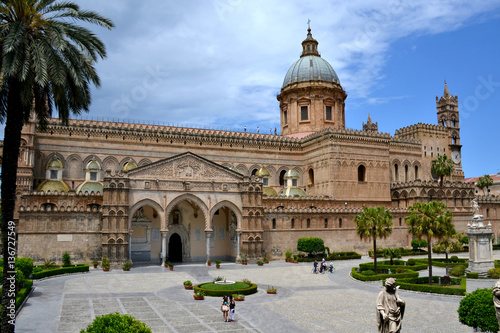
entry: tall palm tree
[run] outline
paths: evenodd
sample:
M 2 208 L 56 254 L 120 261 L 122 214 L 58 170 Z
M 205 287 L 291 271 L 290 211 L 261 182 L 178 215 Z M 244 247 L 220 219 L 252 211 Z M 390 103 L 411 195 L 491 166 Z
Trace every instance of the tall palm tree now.
M 392 233 L 392 215 L 390 211 L 383 207 L 364 207 L 362 212 L 354 218 L 357 225 L 357 233 L 360 237 L 360 239 L 373 239 L 374 257 L 374 271 L 377 272 L 377 257 L 376 242 L 377 238 L 385 238 Z
M 100 86 L 100 81 L 94 66 L 98 59 L 106 56 L 105 45 L 88 29 L 78 25 L 77 22 L 96 24 L 109 29 L 113 28 L 113 22 L 93 11 L 81 10 L 78 5 L 71 2 L 56 2 L 56 0 L 0 0 L 0 50 L 1 54 L 0 83 L 0 121 L 5 123 L 4 145 L 3 152 L 1 193 L 3 212 L 2 236 L 4 253 L 8 253 L 8 235 L 7 222 L 13 220 L 15 197 L 17 166 L 22 126 L 26 123 L 33 111 L 39 125 L 43 130 L 52 114 L 53 108 L 57 109 L 59 117 L 66 122 L 71 113 L 78 114 L 84 111 L 88 111 L 91 100 L 89 85 Z M 9 288 L 3 288 L 2 297 L 2 332 L 14 332 L 14 325 L 8 324 L 7 309 Z M 8 260 L 4 260 L 3 286 L 7 286 L 9 277 Z
M 424 238 L 427 240 L 428 256 L 429 284 L 432 284 L 432 263 L 431 244 L 433 238 L 441 239 L 448 232 L 455 229 L 451 228 L 452 224 L 452 214 L 445 204 L 439 201 L 432 201 L 428 203 L 416 203 L 408 208 L 410 214 L 405 219 L 405 220 L 409 227 L 408 232 L 419 239 Z
M 484 176 L 480 177 L 479 178 L 477 184 L 476 182 L 476 186 L 480 189 L 483 190 L 483 195 L 485 194 L 484 190 L 485 188 L 487 189 L 491 186 L 493 185 L 493 180 L 490 175 L 486 174 Z
M 454 167 L 453 161 L 446 156 L 448 155 L 441 155 L 436 158 L 437 159 L 432 160 L 431 168 L 431 172 L 436 176 L 439 177 L 440 185 L 442 188 L 444 184 L 444 178 L 445 176 L 450 177 L 453 172 L 455 168 Z

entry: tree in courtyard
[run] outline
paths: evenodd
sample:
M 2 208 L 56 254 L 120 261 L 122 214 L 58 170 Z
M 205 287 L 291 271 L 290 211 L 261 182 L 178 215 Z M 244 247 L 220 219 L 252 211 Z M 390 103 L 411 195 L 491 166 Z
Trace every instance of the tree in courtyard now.
M 377 255 L 376 242 L 377 238 L 385 238 L 392 233 L 392 215 L 390 211 L 383 207 L 364 207 L 362 212 L 354 218 L 357 225 L 356 230 L 361 239 L 373 239 L 374 259 L 374 272 L 377 273 Z
M 325 248 L 323 239 L 316 237 L 307 237 L 303 238 L 299 238 L 298 241 L 297 246 L 297 250 L 300 251 L 306 252 L 310 254 L 316 253 L 320 253 L 324 252 Z
M 452 214 L 445 204 L 439 201 L 432 201 L 428 203 L 416 203 L 408 208 L 410 214 L 405 219 L 405 220 L 409 227 L 408 232 L 419 239 L 424 238 L 427 240 L 428 246 L 428 260 L 429 280 L 429 284 L 432 284 L 432 263 L 431 244 L 433 239 L 440 239 L 452 230 Z
M 5 123 L 1 184 L 1 193 L 3 212 L 2 237 L 4 254 L 8 250 L 8 221 L 12 221 L 14 212 L 17 167 L 22 127 L 30 118 L 32 112 L 42 131 L 46 126 L 55 108 L 60 118 L 66 123 L 70 114 L 79 114 L 83 111 L 88 111 L 91 102 L 90 85 L 100 86 L 100 81 L 95 69 L 96 61 L 106 56 L 105 45 L 88 29 L 77 24 L 77 22 L 95 24 L 110 29 L 114 26 L 110 20 L 93 11 L 81 10 L 77 4 L 68 1 L 60 2 L 53 0 L 1 0 L 0 5 L 0 50 L 1 54 L 0 83 L 0 122 Z M 14 332 L 14 325 L 8 323 L 7 310 L 9 288 L 2 288 L 2 332 Z M 3 279 L 3 285 L 7 287 L 10 274 L 5 273 Z M 8 260 L 4 260 L 4 272 L 13 271 L 7 268 Z
M 392 267 L 393 263 L 393 259 L 395 258 L 397 259 L 401 258 L 401 253 L 400 249 L 396 248 L 388 248 L 383 251 L 384 258 L 389 258 L 390 260 L 390 264 Z
M 448 263 L 448 259 L 449 253 L 454 252 L 458 252 L 463 250 L 463 244 L 461 240 L 463 237 L 463 233 L 456 233 L 454 226 L 451 222 L 447 228 L 448 229 L 445 233 L 441 238 L 439 242 L 433 247 L 434 252 L 445 253 L 445 262 Z
M 453 161 L 446 156 L 448 155 L 441 155 L 436 158 L 437 159 L 432 160 L 431 169 L 431 171 L 435 176 L 439 177 L 440 186 L 442 187 L 444 184 L 444 178 L 445 176 L 450 177 L 454 170 L 454 168 Z
M 488 190 L 490 186 L 494 185 L 493 184 L 493 180 L 490 175 L 486 174 L 483 176 L 479 177 L 478 181 L 476 184 L 477 187 L 483 191 L 483 196 L 485 193 L 484 189 L 486 188 Z

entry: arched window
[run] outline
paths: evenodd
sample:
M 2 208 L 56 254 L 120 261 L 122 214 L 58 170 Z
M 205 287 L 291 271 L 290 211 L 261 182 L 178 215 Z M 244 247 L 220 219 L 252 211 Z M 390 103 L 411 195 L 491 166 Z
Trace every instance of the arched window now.
M 402 226 L 402 219 L 400 216 L 399 221 L 399 226 Z
M 276 229 L 276 220 L 274 217 L 272 220 L 272 229 Z
M 394 164 L 394 169 L 395 175 L 394 179 L 396 182 L 399 181 L 399 175 L 398 164 Z
M 293 217 L 291 220 L 291 229 L 295 229 L 294 228 L 295 221 Z
M 309 185 L 313 185 L 314 183 L 314 170 L 311 168 L 308 173 L 309 173 Z
M 339 218 L 339 228 L 342 228 L 342 218 Z
M 358 168 L 358 182 L 365 182 L 366 180 L 366 169 L 364 165 L 360 165 Z
M 251 173 L 252 176 L 254 176 L 258 170 L 259 169 L 253 169 Z
M 405 165 L 405 182 L 408 182 L 408 165 Z
M 416 164 L 414 168 L 415 170 L 415 180 L 418 179 L 419 179 L 418 170 L 419 172 L 418 167 Z
M 280 173 L 279 178 L 279 184 L 280 186 L 284 186 L 285 184 L 284 175 L 286 174 L 286 170 L 282 170 Z
M 327 228 L 328 228 L 328 220 L 326 217 L 324 221 L 325 222 L 324 227 Z
M 310 226 L 310 220 L 308 217 L 307 222 L 307 227 L 309 230 Z
M 457 142 L 457 138 L 454 136 L 452 139 L 452 144 L 456 144 Z

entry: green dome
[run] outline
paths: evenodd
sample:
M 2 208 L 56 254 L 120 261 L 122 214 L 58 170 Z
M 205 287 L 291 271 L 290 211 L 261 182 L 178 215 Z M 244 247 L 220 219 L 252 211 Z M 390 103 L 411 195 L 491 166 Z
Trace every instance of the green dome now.
M 283 189 L 279 192 L 279 196 L 288 196 L 293 197 L 295 196 L 304 197 L 308 195 L 301 189 L 297 187 L 288 187 Z
M 132 161 L 127 162 L 124 166 L 123 165 L 122 171 L 129 171 L 134 169 L 138 167 L 136 163 Z
M 47 192 L 54 192 L 56 191 L 60 193 L 65 192 L 69 192 L 70 188 L 64 181 L 60 180 L 44 180 L 37 188 L 38 192 L 42 191 Z
M 270 177 L 270 173 L 266 168 L 262 167 L 255 173 L 255 176 L 262 178 L 265 177 Z
M 91 161 L 87 164 L 86 168 L 87 170 L 96 171 L 100 171 L 101 169 L 99 163 L 98 163 L 95 161 Z
M 53 170 L 55 169 L 60 170 L 64 168 L 62 162 L 57 158 L 52 158 L 46 165 L 46 169 L 50 169 Z
M 263 194 L 264 194 L 268 196 L 277 196 L 278 194 L 273 188 L 269 187 L 263 187 Z
M 80 192 L 84 193 L 88 192 L 89 194 L 93 192 L 97 194 L 98 193 L 103 193 L 103 187 L 102 183 L 93 181 L 85 181 L 85 182 L 79 185 L 76 189 L 76 193 L 80 193 Z
M 284 178 L 285 179 L 299 179 L 300 177 L 297 171 L 293 170 L 289 170 L 285 173 Z

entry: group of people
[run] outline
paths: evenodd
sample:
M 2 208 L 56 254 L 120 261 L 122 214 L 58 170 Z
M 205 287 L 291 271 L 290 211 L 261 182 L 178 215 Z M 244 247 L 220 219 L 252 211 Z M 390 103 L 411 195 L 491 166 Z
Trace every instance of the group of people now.
M 221 309 L 223 316 L 224 322 L 230 322 L 234 321 L 235 315 L 235 302 L 233 296 L 229 296 L 225 295 L 224 296 L 222 300 Z
M 330 263 L 328 267 L 327 266 L 326 260 L 323 258 L 319 269 L 319 273 L 322 273 L 327 271 L 327 270 L 331 273 L 333 273 L 333 267 L 334 269 L 333 262 L 334 261 L 330 261 Z M 316 259 L 314 262 L 314 273 L 318 273 L 318 262 Z

